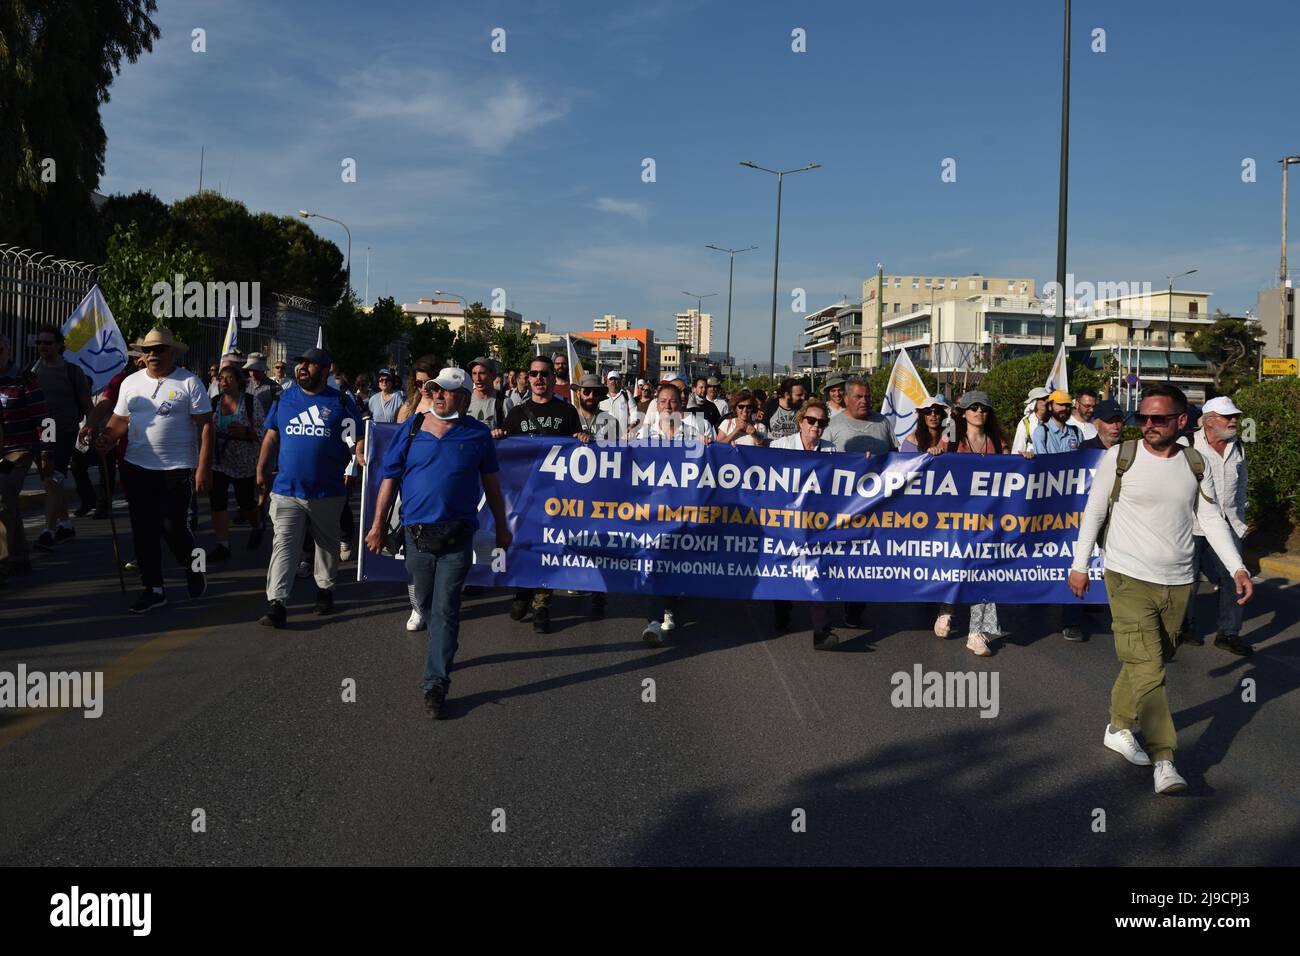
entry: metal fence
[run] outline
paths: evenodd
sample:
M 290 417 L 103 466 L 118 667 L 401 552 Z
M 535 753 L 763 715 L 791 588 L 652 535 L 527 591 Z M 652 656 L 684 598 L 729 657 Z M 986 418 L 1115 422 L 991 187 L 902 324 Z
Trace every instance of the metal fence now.
M 34 341 L 36 330 L 47 324 L 62 326 L 98 279 L 99 266 L 70 261 L 15 246 L 0 244 L 0 331 L 6 333 L 13 344 L 13 359 L 21 367 L 30 367 L 37 359 Z M 324 323 L 327 311 L 309 300 L 296 296 L 274 293 L 259 308 L 258 322 L 242 321 L 237 346 L 245 353 L 256 351 L 265 353 L 271 366 L 278 360 L 288 360 L 315 345 L 319 328 Z M 185 365 L 201 375 L 219 359 L 228 319 L 221 317 L 198 318 L 199 328 L 183 361 Z
M 92 264 L 60 259 L 55 256 L 15 246 L 0 244 L 0 330 L 8 336 L 13 346 L 13 359 L 21 367 L 29 367 L 36 359 L 34 340 L 36 331 L 47 323 L 61 327 L 97 280 L 99 267 Z

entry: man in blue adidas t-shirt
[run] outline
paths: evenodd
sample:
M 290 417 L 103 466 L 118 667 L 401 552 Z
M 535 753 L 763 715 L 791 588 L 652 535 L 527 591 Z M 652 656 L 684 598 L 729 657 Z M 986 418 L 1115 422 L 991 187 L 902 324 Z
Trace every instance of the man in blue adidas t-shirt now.
M 296 388 L 285 389 L 265 420 L 266 431 L 257 466 L 258 489 L 263 496 L 270 495 L 274 542 L 267 583 L 268 610 L 259 623 L 282 628 L 287 618 L 286 607 L 305 533 L 310 529 L 315 545 L 316 614 L 326 614 L 333 610 L 333 590 L 338 566 L 340 514 L 345 502 L 344 470 L 353 454 L 346 441 L 355 440 L 357 457 L 363 454 L 362 419 L 354 400 L 326 382 L 332 359 L 324 350 L 312 347 L 296 359 Z M 271 468 L 278 454 L 278 469 L 272 485 Z

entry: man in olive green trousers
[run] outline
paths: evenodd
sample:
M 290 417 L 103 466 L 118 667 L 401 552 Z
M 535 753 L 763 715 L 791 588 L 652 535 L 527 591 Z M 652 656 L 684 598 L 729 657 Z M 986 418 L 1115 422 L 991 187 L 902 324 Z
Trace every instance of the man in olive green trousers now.
M 1113 445 L 1098 464 L 1076 543 L 1069 582 L 1072 592 L 1082 599 L 1089 588 L 1088 566 L 1099 535 L 1105 529 L 1103 559 L 1116 651 L 1122 667 L 1111 693 L 1110 719 L 1102 744 L 1139 767 L 1154 764 L 1154 785 L 1156 794 L 1175 793 L 1188 786 L 1173 765 L 1176 737 L 1165 685 L 1164 661 L 1171 658 L 1195 581 L 1195 532 L 1197 522 L 1224 568 L 1232 568 L 1240 605 L 1253 596 L 1253 586 L 1226 521 L 1216 503 L 1213 477 L 1199 453 L 1176 442 L 1187 421 L 1185 395 L 1173 385 L 1159 384 L 1147 388 L 1137 417 L 1143 440 Z M 1137 743 L 1132 730 L 1141 730 L 1150 754 Z

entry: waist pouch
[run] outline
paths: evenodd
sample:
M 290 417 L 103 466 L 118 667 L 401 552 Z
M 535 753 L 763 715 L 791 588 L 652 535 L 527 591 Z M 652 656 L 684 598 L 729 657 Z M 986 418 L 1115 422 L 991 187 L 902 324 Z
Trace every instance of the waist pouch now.
M 473 524 L 467 520 L 457 519 L 433 523 L 407 525 L 417 550 L 423 553 L 437 553 L 464 545 L 473 537 Z

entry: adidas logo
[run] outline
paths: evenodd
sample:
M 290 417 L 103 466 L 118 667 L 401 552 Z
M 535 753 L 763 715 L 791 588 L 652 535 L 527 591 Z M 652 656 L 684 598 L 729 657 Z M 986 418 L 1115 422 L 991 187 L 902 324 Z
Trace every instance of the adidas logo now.
M 331 437 L 331 431 L 322 418 L 317 406 L 313 405 L 293 418 L 284 430 L 287 435 L 322 437 Z

